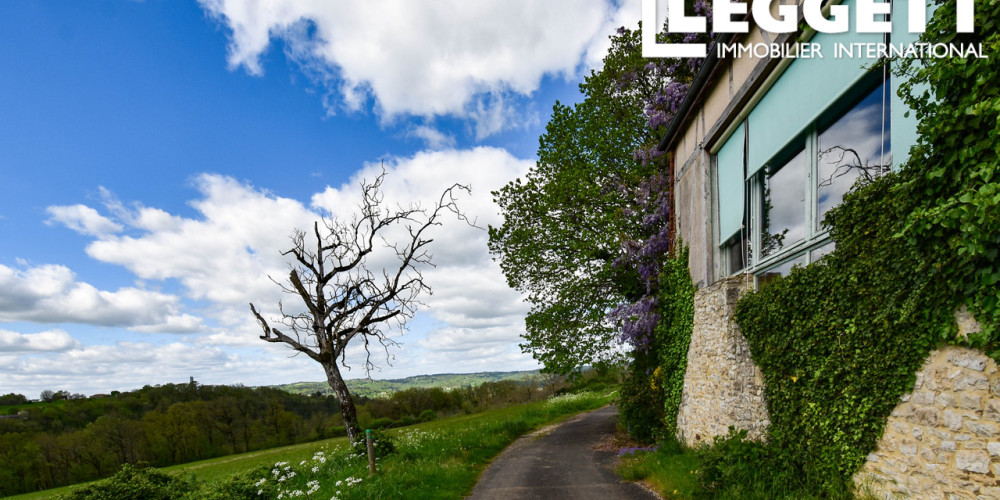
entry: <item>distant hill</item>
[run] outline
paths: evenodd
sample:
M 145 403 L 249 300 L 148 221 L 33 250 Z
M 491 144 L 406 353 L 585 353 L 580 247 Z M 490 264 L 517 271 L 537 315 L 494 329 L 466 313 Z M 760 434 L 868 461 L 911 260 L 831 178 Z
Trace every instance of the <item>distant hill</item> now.
M 369 398 L 386 397 L 398 391 L 414 388 L 441 388 L 447 390 L 469 386 L 477 386 L 485 382 L 494 382 L 504 380 L 528 380 L 539 376 L 538 370 L 530 371 L 496 372 L 485 372 L 461 374 L 440 374 L 415 376 L 399 379 L 379 380 L 357 379 L 346 380 L 347 384 L 352 393 Z M 295 394 L 312 394 L 318 391 L 327 394 L 333 394 L 327 382 L 297 382 L 297 383 L 269 386 Z

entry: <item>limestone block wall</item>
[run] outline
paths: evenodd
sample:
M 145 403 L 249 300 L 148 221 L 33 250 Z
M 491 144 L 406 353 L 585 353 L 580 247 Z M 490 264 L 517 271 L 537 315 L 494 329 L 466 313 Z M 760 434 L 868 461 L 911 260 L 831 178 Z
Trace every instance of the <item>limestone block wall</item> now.
M 876 450 L 868 456 L 866 462 L 854 478 L 863 491 L 869 491 L 878 498 L 912 497 L 917 498 L 1000 498 L 1000 372 L 996 363 L 981 352 L 961 347 L 949 346 L 932 352 L 918 373 L 913 391 L 905 396 L 892 413 Z
M 678 436 L 685 444 L 694 445 L 727 433 L 730 426 L 748 430 L 749 438 L 760 439 L 765 436 L 769 421 L 764 395 L 764 386 L 761 372 L 752 361 L 749 346 L 731 318 L 737 301 L 746 287 L 745 278 L 739 277 L 723 280 L 697 291 L 694 300 L 694 324 L 677 424 Z

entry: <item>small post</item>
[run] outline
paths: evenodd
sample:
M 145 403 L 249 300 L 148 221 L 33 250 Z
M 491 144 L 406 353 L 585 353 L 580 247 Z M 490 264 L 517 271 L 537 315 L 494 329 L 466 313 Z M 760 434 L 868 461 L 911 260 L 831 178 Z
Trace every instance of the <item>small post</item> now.
M 371 429 L 367 429 L 365 435 L 366 433 L 367 451 L 368 455 L 369 471 L 371 477 L 375 474 L 375 466 L 374 447 L 372 431 Z

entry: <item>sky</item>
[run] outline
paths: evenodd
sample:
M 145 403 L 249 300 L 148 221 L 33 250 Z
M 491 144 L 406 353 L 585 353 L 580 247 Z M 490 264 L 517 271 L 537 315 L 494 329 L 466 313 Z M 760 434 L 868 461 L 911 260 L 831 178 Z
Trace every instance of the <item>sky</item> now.
M 537 145 L 554 102 L 577 102 L 581 79 L 600 64 L 617 26 L 637 26 L 639 0 L 389 0 L 364 2 L 333 0 L 152 0 L 64 1 L 0 0 L 0 394 L 15 392 L 35 399 L 45 389 L 91 394 L 169 383 L 268 385 L 325 379 L 321 366 L 281 345 L 265 343 L 248 307 L 250 301 L 272 319 L 279 300 L 292 303 L 269 278 L 287 277 L 289 235 L 324 215 L 349 220 L 359 200 L 359 184 L 385 170 L 384 194 L 389 203 L 431 203 L 453 182 L 470 185 L 472 193 L 458 198 L 461 209 L 481 227 L 502 222 L 490 193 L 527 172 L 534 164 Z M 487 249 L 487 232 L 451 218 L 432 232 L 435 267 L 424 274 L 434 293 L 404 330 L 392 333 L 401 346 L 377 357 L 373 379 L 427 374 L 536 369 L 538 365 L 518 347 L 529 305 L 509 287 Z M 361 349 L 348 349 L 346 378 L 364 378 Z

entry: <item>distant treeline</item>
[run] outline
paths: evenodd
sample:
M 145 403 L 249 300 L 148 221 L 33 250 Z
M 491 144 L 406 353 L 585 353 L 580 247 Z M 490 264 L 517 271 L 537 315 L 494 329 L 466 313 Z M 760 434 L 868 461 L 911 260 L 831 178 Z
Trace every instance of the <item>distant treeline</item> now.
M 254 450 L 344 435 L 336 397 L 317 394 L 300 396 L 272 388 L 250 388 L 239 386 L 209 386 L 192 383 L 149 386 L 130 392 L 117 392 L 105 397 L 55 399 L 51 401 L 27 404 L 20 400 L 1 412 L 11 414 L 0 420 L 0 496 L 34 491 L 109 476 L 126 463 L 160 467 Z M 359 417 L 363 427 L 389 427 L 406 425 L 456 413 L 470 413 L 493 407 L 545 398 L 561 387 L 561 381 L 550 380 L 543 385 L 535 380 L 491 382 L 450 391 L 416 388 L 394 393 L 389 399 L 357 399 Z

